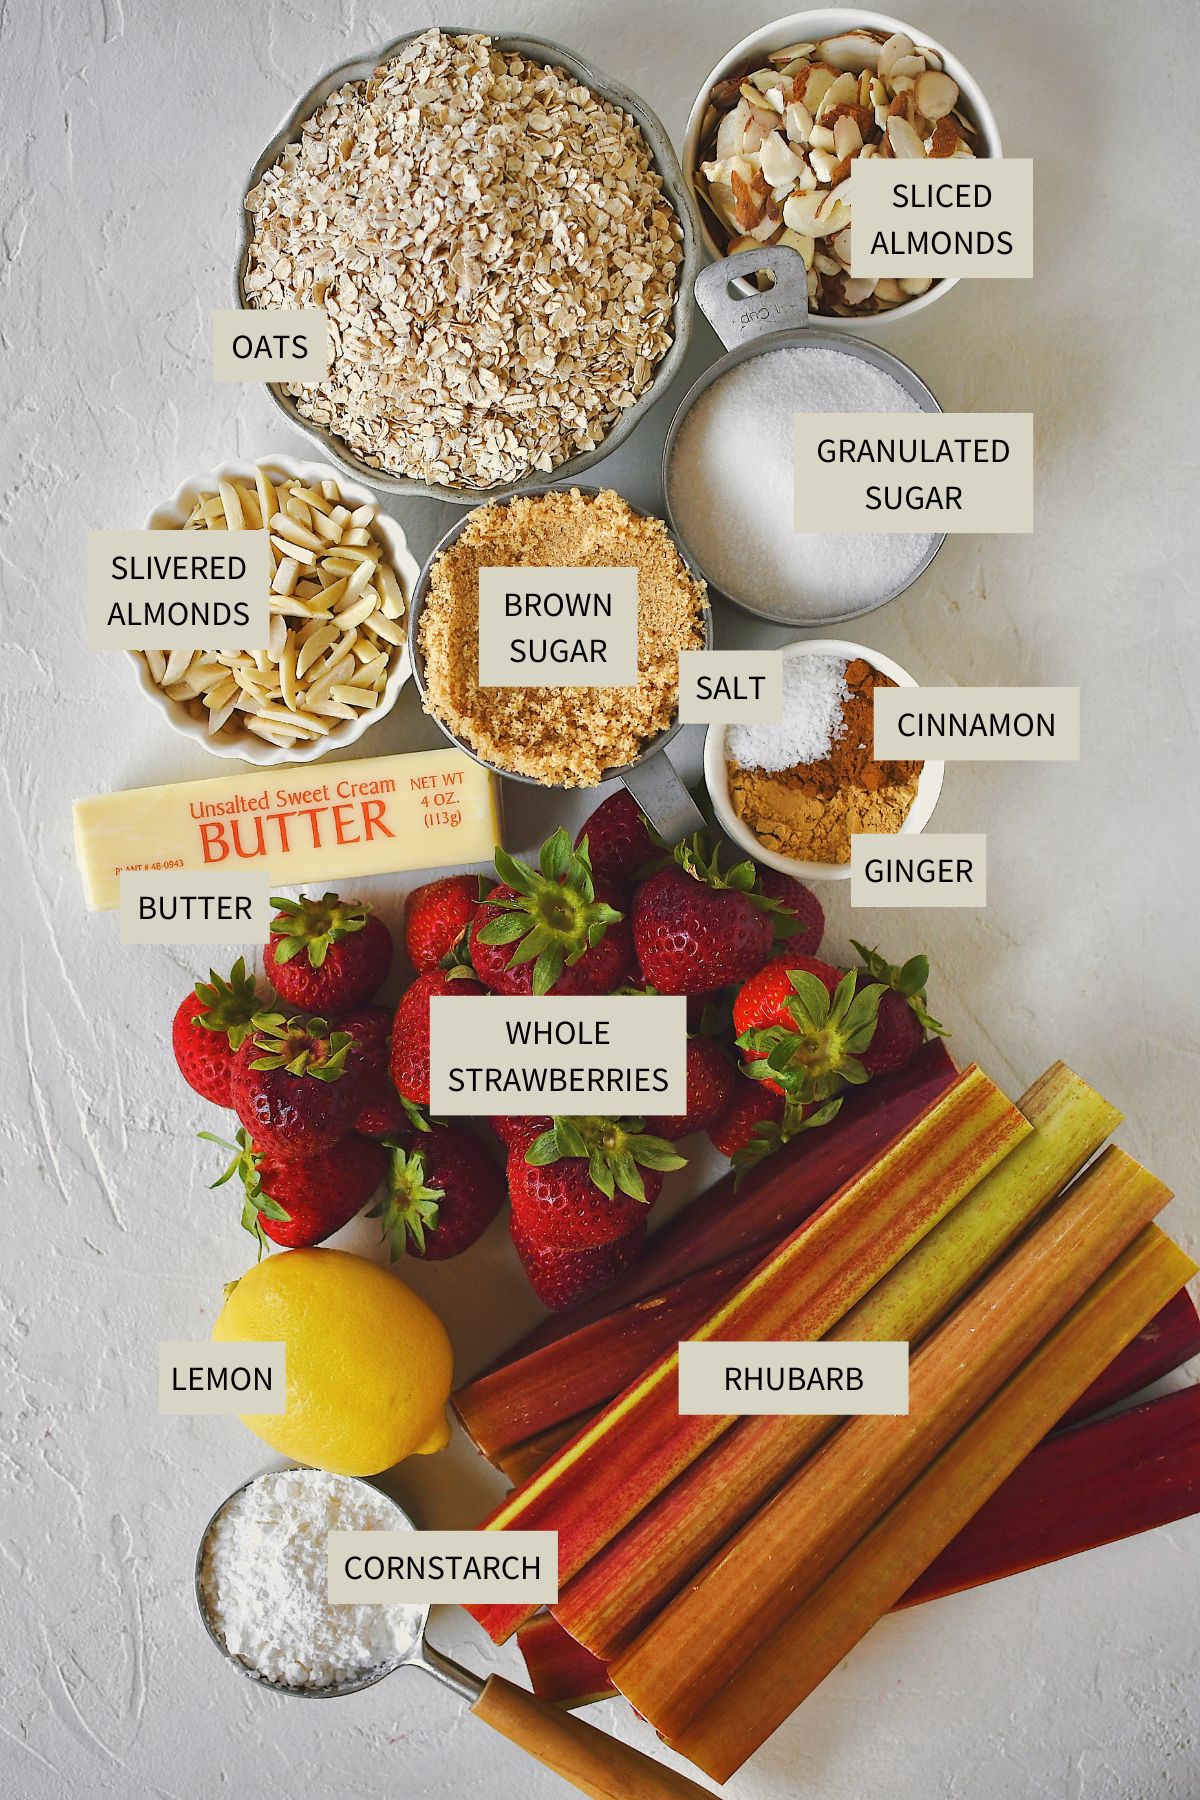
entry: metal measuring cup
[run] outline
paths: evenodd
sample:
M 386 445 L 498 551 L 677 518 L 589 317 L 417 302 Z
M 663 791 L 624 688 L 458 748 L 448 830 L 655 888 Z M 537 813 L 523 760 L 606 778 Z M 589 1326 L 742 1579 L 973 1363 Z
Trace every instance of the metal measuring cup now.
M 691 551 L 672 502 L 672 456 L 684 420 L 703 393 L 737 365 L 776 350 L 824 348 L 870 364 L 892 378 L 926 413 L 942 411 L 934 395 L 913 371 L 896 356 L 861 338 L 810 323 L 805 265 L 799 253 L 786 245 L 770 245 L 738 253 L 705 267 L 695 279 L 695 299 L 728 351 L 691 386 L 676 410 L 663 446 L 662 477 L 667 517 L 680 548 L 712 588 L 748 614 L 799 629 L 823 627 L 871 613 L 908 589 L 927 569 L 944 542 L 945 533 L 934 534 L 929 549 L 913 571 L 894 589 L 849 611 L 807 612 L 804 618 L 763 607 L 753 596 L 732 592 L 713 577 Z M 752 279 L 762 270 L 773 276 L 773 286 L 761 293 Z
M 261 1688 L 295 1697 L 321 1699 L 340 1697 L 365 1690 L 403 1666 L 420 1668 L 464 1699 L 473 1714 L 593 1800 L 711 1800 L 708 1790 L 568 1712 L 495 1674 L 483 1680 L 429 1644 L 426 1635 L 429 1606 L 403 1604 L 411 1620 L 410 1642 L 390 1661 L 368 1670 L 360 1676 L 322 1688 L 290 1687 L 265 1681 L 229 1650 L 210 1616 L 203 1580 L 204 1555 L 209 1535 L 227 1505 L 273 1469 L 262 1470 L 231 1493 L 214 1512 L 202 1534 L 195 1562 L 194 1587 L 198 1609 L 207 1634 L 229 1664 Z M 373 1501 L 383 1497 L 394 1515 L 393 1530 L 413 1530 L 413 1522 L 396 1501 L 375 1483 L 352 1477 L 337 1477 L 370 1490 Z
M 659 755 L 680 729 L 679 719 L 658 735 L 631 764 L 604 771 L 603 780 L 619 778 L 665 842 L 673 844 L 707 827 L 707 822 L 668 759 Z M 407 638 L 413 677 L 424 704 L 427 697 L 424 660 L 420 645 L 419 622 L 437 559 L 464 531 L 471 515 L 466 514 L 447 530 L 426 560 L 409 606 Z M 504 768 L 481 757 L 469 744 L 452 732 L 427 706 L 426 710 L 450 742 L 476 762 L 505 779 L 551 792 L 566 790 Z M 574 491 L 594 497 L 603 490 L 573 482 L 538 491 Z M 704 649 L 712 649 L 713 636 L 711 606 L 706 604 L 703 616 Z M 675 532 L 676 546 L 686 566 L 697 579 L 703 579 L 698 567 Z M 656 517 L 626 502 L 639 517 Z M 511 505 L 511 498 L 489 503 Z M 520 497 L 537 498 L 537 493 Z

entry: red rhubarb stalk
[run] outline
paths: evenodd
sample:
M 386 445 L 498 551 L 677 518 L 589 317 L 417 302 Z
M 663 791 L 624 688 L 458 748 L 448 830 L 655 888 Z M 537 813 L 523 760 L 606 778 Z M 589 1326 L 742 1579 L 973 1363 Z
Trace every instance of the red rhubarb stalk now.
M 1028 1121 L 981 1071 L 973 1066 L 856 1180 L 831 1199 L 811 1226 L 793 1233 L 692 1335 L 697 1339 L 806 1341 L 823 1336 L 1006 1157 L 1032 1131 Z M 667 1354 L 485 1521 L 484 1529 L 552 1529 L 558 1532 L 559 1583 L 568 1582 L 736 1421 L 732 1417 L 678 1414 L 678 1350 Z M 499 1643 L 537 1609 L 515 1604 L 473 1606 L 469 1610 Z
M 1111 1416 L 1056 1433 L 1039 1445 L 917 1580 L 897 1604 L 903 1608 L 1027 1570 L 1200 1513 L 1200 1386 L 1191 1386 Z
M 743 1418 L 561 1590 L 554 1612 L 567 1629 L 596 1654 L 610 1661 L 655 1619 L 684 1585 L 756 1511 L 837 1425 L 834 1418 L 763 1416 Z M 1103 1142 L 1120 1119 L 1119 1113 L 1062 1063 L 1056 1063 L 1022 1097 L 1019 1107 L 1036 1129 L 832 1330 L 835 1339 L 919 1341 L 1036 1217 Z
M 1131 1397 L 1200 1354 L 1200 1314 L 1186 1289 L 1179 1292 L 1111 1363 L 1061 1421 L 1062 1428 L 1088 1418 Z

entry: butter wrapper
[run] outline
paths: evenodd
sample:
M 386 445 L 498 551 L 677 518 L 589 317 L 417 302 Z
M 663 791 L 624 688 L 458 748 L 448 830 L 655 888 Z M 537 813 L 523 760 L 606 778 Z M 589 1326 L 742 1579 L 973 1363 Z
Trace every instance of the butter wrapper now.
M 266 876 L 277 886 L 490 862 L 502 835 L 496 778 L 464 754 L 449 748 L 334 764 L 319 772 L 311 766 L 251 771 L 210 779 L 109 793 L 77 801 L 74 807 L 76 853 L 90 911 L 117 908 L 122 870 L 220 870 L 233 877 L 248 872 Z

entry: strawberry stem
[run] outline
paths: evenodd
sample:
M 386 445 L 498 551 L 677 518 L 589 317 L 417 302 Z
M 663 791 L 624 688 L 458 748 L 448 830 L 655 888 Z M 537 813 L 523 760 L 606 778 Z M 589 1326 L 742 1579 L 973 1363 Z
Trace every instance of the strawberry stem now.
M 365 1215 L 381 1221 L 381 1240 L 389 1243 L 389 1260 L 394 1262 L 406 1252 L 410 1236 L 418 1254 L 424 1254 L 427 1232 L 438 1227 L 439 1203 L 444 1197 L 444 1190 L 428 1185 L 426 1156 L 423 1147 L 410 1149 L 396 1138 L 383 1139 L 384 1145 L 392 1154 L 384 1195 Z
M 533 1166 L 547 1166 L 566 1158 L 587 1160 L 590 1180 L 610 1200 L 618 1190 L 631 1198 L 645 1203 L 646 1197 L 641 1168 L 665 1172 L 685 1166 L 686 1162 L 666 1140 L 645 1132 L 641 1118 L 590 1117 L 554 1117 L 550 1129 L 536 1138 L 526 1151 L 526 1162 Z
M 325 893 L 319 900 L 302 896 L 295 901 L 282 897 L 272 897 L 271 902 L 281 916 L 272 921 L 270 929 L 274 945 L 274 958 L 277 963 L 284 964 L 306 951 L 309 965 L 316 970 L 322 967 L 332 945 L 349 935 L 364 929 L 372 910 L 367 903 L 342 901 L 336 893 Z
M 539 995 L 549 992 L 565 967 L 574 966 L 589 949 L 601 942 L 609 926 L 621 920 L 622 913 L 596 898 L 594 879 L 586 844 L 574 848 L 565 829 L 560 828 L 542 845 L 537 869 L 497 847 L 494 864 L 499 882 L 513 890 L 511 895 L 489 895 L 485 903 L 501 912 L 480 928 L 477 939 L 488 945 L 514 945 L 507 967 L 533 962 L 533 992 Z

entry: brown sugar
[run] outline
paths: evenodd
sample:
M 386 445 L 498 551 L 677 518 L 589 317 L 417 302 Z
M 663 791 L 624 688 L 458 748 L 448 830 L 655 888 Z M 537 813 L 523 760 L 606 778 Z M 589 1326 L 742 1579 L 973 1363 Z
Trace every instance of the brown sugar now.
M 850 837 L 857 833 L 894 833 L 900 829 L 914 802 L 922 766 L 921 761 L 880 761 L 874 757 L 873 696 L 876 687 L 894 687 L 896 683 L 859 657 L 847 663 L 844 678 L 849 695 L 842 702 L 842 726 L 826 759 L 771 772 L 730 763 L 728 773 L 732 808 L 765 847 L 794 860 L 844 864 L 850 860 Z
M 552 786 L 588 787 L 635 760 L 674 720 L 678 699 L 678 652 L 704 647 L 705 585 L 691 575 L 663 522 L 637 514 L 619 495 L 607 490 L 591 497 L 573 489 L 483 506 L 470 514 L 464 531 L 436 560 L 419 626 L 428 712 L 488 763 Z M 480 569 L 525 567 L 634 567 L 638 577 L 638 679 L 636 687 L 482 687 L 479 683 L 478 595 Z

